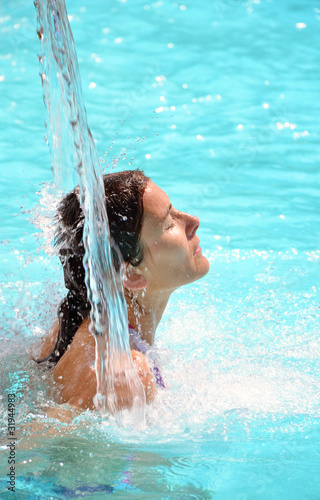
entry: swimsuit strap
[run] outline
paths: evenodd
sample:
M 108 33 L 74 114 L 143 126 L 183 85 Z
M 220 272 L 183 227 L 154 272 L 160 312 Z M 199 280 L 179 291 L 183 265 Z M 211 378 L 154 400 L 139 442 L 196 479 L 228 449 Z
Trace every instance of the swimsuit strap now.
M 128 326 L 129 330 L 130 347 L 135 349 L 141 352 L 147 356 L 151 363 L 151 367 L 152 371 L 157 387 L 162 388 L 166 388 L 164 382 L 162 378 L 161 372 L 156 363 L 155 355 L 151 351 L 151 347 L 147 342 L 142 340 L 138 332 L 129 324 Z
M 146 354 L 149 349 L 150 351 L 150 345 L 145 341 L 143 341 L 137 331 L 129 324 L 128 326 L 129 328 L 129 336 L 130 346 L 143 353 Z

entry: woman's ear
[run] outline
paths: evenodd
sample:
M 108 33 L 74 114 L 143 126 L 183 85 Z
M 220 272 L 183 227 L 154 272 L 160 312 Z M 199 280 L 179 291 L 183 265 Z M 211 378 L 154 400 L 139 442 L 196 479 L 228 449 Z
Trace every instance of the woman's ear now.
M 129 265 L 126 269 L 123 276 L 123 283 L 125 288 L 132 290 L 139 290 L 147 287 L 147 279 L 141 274 L 139 270 Z

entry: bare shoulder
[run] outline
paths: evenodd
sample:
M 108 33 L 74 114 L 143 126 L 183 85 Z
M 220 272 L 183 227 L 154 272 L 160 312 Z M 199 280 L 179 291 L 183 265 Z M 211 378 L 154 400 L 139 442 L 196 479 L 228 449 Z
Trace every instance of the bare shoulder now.
M 156 393 L 156 388 L 151 368 L 147 359 L 144 353 L 138 351 L 132 350 L 131 353 L 134 364 L 140 379 L 144 387 L 146 396 L 147 403 L 152 402 L 155 397 Z
M 96 390 L 96 381 L 94 363 L 95 365 L 95 341 L 89 330 L 89 320 L 84 320 L 74 337 L 70 345 L 65 353 L 54 368 L 53 375 L 59 397 L 59 402 L 64 403 L 68 402 L 73 405 L 84 408 L 93 408 L 93 400 Z
M 48 333 L 43 337 L 41 339 L 39 347 L 39 355 L 38 352 L 36 357 L 40 359 L 44 358 L 49 355 L 52 351 L 55 345 L 59 330 L 59 324 L 58 319 L 56 319 Z
M 60 403 L 68 403 L 79 408 L 88 409 L 94 409 L 93 399 L 96 393 L 95 352 L 95 340 L 89 330 L 89 319 L 85 319 L 80 326 L 67 350 L 58 362 L 53 371 L 53 378 L 55 385 L 56 400 Z M 155 398 L 156 390 L 152 372 L 145 354 L 138 351 L 132 350 L 131 353 L 134 364 L 145 391 L 147 402 L 151 402 Z

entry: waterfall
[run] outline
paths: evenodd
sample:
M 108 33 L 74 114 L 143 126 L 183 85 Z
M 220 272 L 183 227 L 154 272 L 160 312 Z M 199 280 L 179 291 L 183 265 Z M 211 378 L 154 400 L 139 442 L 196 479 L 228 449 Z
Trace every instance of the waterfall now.
M 121 421 L 127 413 L 119 408 L 119 396 L 114 386 L 119 383 L 125 387 L 129 399 L 130 415 L 140 421 L 144 419 L 145 399 L 144 390 L 133 364 L 130 351 L 126 302 L 124 298 L 121 271 L 117 274 L 112 264 L 109 228 L 105 203 L 104 187 L 99 158 L 88 123 L 82 94 L 80 77 L 75 46 L 64 0 L 36 0 L 35 4 L 37 12 L 38 26 L 38 35 L 42 43 L 43 52 L 39 58 L 41 66 L 41 77 L 43 89 L 43 96 L 47 111 L 47 133 L 55 182 L 68 188 L 73 187 L 75 178 L 80 186 L 81 206 L 85 216 L 85 220 L 83 236 L 85 249 L 84 264 L 88 297 L 91 304 L 91 324 L 90 329 L 96 340 L 96 357 L 97 393 L 95 399 L 96 407 L 103 413 L 112 413 Z

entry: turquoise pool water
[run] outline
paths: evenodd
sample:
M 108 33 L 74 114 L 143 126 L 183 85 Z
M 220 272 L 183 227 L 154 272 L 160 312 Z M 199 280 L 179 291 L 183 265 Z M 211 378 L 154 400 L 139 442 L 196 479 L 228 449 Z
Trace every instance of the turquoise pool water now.
M 320 494 L 319 418 L 320 352 L 319 329 L 319 151 L 320 71 L 318 66 L 320 10 L 319 1 L 224 1 L 191 3 L 98 1 L 66 2 L 76 43 L 88 117 L 104 166 L 113 163 L 117 168 L 142 167 L 170 196 L 175 206 L 199 216 L 201 244 L 212 265 L 206 279 L 178 291 L 172 298 L 156 337 L 168 388 L 148 410 L 145 430 L 119 429 L 111 419 L 102 423 L 100 417 L 89 412 L 76 417 L 69 426 L 48 415 L 46 381 L 25 354 L 49 325 L 62 292 L 62 278 L 56 258 L 49 253 L 50 227 L 48 216 L 54 209 L 56 196 L 51 186 L 49 151 L 45 142 L 44 115 L 37 57 L 40 47 L 35 31 L 35 13 L 32 3 L 12 0 L 0 3 L 1 54 L 0 77 L 1 238 L 1 344 L 2 434 L 6 440 L 7 392 L 17 393 L 18 443 L 16 449 L 16 490 L 19 499 L 48 498 L 186 498 L 230 500 L 317 499 Z M 6 483 L 8 452 L 4 443 L 1 456 L 1 498 L 11 498 Z M 38 427 L 39 422 L 52 431 Z

